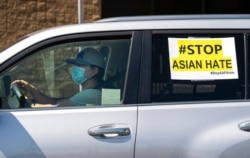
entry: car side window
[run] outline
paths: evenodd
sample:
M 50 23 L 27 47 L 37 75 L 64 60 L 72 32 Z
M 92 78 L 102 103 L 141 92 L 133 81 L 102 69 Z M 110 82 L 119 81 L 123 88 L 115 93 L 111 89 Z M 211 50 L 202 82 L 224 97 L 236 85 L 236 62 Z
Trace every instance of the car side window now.
M 1 74 L 0 78 L 5 81 L 1 87 L 2 108 L 19 108 L 20 106 L 15 95 L 13 95 L 6 88 L 10 82 L 17 80 L 23 80 L 33 85 L 41 92 L 47 96 L 56 100 L 70 99 L 76 94 L 84 90 L 81 84 L 76 84 L 72 78 L 72 67 L 80 66 L 77 64 L 65 62 L 68 60 L 76 60 L 80 53 L 88 49 L 96 50 L 103 60 L 103 64 L 98 61 L 97 65 L 93 64 L 90 60 L 96 60 L 91 58 L 84 66 L 89 66 L 85 69 L 89 69 L 99 68 L 100 72 L 100 66 L 103 70 L 103 74 L 101 74 L 102 83 L 93 88 L 100 90 L 100 101 L 97 105 L 113 105 L 122 104 L 123 99 L 122 96 L 124 88 L 127 65 L 130 50 L 131 38 L 130 36 L 123 37 L 93 40 L 94 39 L 88 40 L 72 42 L 66 42 L 53 45 L 35 52 L 31 55 L 21 60 L 13 66 L 8 69 Z M 37 102 L 31 94 L 24 92 L 26 98 L 30 98 L 32 102 Z M 83 105 L 96 105 L 92 103 Z M 92 91 L 89 95 L 95 95 Z M 79 96 L 74 98 L 79 100 Z M 91 74 L 89 78 L 92 78 Z M 81 101 L 78 105 L 80 105 Z
M 245 76 L 244 73 L 244 40 L 243 35 L 237 34 L 159 34 L 154 34 L 152 40 L 152 61 L 151 94 L 152 102 L 191 101 L 237 99 L 241 99 L 245 98 L 244 81 Z

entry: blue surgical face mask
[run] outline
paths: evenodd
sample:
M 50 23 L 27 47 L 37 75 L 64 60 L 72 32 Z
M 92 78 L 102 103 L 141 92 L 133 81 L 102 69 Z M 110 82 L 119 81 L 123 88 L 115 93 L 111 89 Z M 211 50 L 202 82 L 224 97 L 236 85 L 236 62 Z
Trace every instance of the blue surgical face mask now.
M 85 68 L 74 66 L 73 66 L 71 71 L 71 75 L 73 80 L 76 84 L 80 84 L 84 83 L 87 79 L 85 76 L 85 70 L 86 72 Z

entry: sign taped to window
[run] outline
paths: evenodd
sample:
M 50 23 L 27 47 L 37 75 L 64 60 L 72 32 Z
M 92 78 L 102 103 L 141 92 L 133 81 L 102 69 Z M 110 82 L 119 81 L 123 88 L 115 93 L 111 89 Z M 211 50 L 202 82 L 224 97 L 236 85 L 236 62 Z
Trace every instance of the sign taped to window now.
M 235 42 L 233 37 L 226 38 L 168 38 L 169 48 L 169 59 L 170 63 L 171 79 L 186 80 L 210 80 L 233 79 L 238 79 L 238 72 L 236 54 L 235 46 Z
M 120 100 L 121 90 L 119 89 L 109 89 L 103 88 L 102 91 L 102 105 L 109 104 L 120 104 L 120 102 L 121 98 Z

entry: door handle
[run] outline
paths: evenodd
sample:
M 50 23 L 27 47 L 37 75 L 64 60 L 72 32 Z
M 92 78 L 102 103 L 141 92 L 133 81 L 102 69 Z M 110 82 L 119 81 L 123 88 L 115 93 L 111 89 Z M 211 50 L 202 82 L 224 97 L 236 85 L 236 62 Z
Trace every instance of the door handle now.
M 245 131 L 250 132 L 250 121 L 246 121 L 239 124 L 239 129 Z
M 105 124 L 107 125 L 102 125 L 91 128 L 88 130 L 88 134 L 91 136 L 97 137 L 110 138 L 123 136 L 127 136 L 131 134 L 131 132 L 130 128 L 123 124 Z

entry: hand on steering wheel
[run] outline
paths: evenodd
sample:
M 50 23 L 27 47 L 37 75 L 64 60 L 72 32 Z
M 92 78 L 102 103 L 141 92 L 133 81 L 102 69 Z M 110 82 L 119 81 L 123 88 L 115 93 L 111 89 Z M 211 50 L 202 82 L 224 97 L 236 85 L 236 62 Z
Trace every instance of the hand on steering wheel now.
M 16 105 L 9 105 L 10 107 L 19 108 L 30 107 L 30 103 L 26 100 L 22 90 L 21 89 L 19 84 L 15 83 L 13 85 L 12 83 L 10 97 L 13 97 L 13 95 L 15 96 L 17 101 L 19 102 L 17 103 L 13 103 L 13 102 L 11 103 Z M 11 104 L 10 102 L 9 104 Z M 18 104 L 20 105 L 17 105 Z

